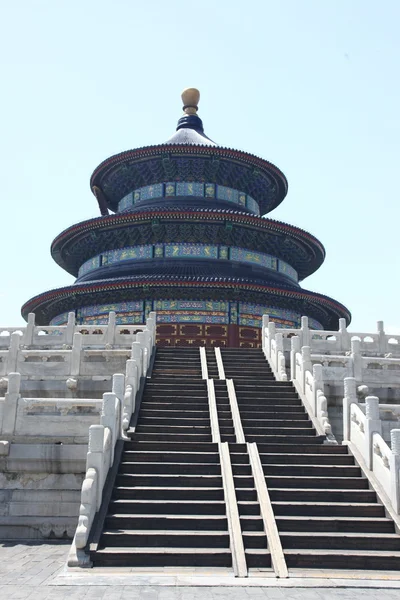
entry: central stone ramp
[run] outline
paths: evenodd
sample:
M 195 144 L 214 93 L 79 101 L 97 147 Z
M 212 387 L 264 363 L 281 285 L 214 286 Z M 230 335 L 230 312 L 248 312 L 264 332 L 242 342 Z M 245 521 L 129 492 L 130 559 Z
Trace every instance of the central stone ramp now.
M 131 435 L 132 440 L 125 442 L 123 454 L 98 550 L 90 554 L 94 566 L 153 566 L 232 567 L 232 561 L 218 447 L 212 440 L 206 381 L 202 380 L 199 350 L 182 349 L 166 350 L 158 349 L 151 379 L 146 384 L 136 429 Z

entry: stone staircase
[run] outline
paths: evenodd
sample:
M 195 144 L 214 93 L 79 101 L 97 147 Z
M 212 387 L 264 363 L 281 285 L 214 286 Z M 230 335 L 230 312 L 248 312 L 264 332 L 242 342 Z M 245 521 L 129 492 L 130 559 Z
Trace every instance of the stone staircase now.
M 232 568 L 232 542 L 227 511 L 227 495 L 221 471 L 221 445 L 228 441 L 234 489 L 247 568 L 272 572 L 273 562 L 260 509 L 259 496 L 249 455 L 249 445 L 256 445 L 286 565 L 290 569 L 341 569 L 400 570 L 400 539 L 391 520 L 345 446 L 327 442 L 325 436 L 318 436 L 292 384 L 276 381 L 261 350 L 245 349 L 221 349 L 225 378 L 233 380 L 237 404 L 231 402 L 226 381 L 219 379 L 214 350 L 207 350 L 205 355 L 209 378 L 213 380 L 219 439 L 217 444 L 210 417 L 212 411 L 207 381 L 203 379 L 199 349 L 161 349 L 157 351 L 152 377 L 146 383 L 137 424 L 125 445 L 99 544 L 90 553 L 94 566 L 178 566 Z M 239 442 L 232 415 L 237 408 L 245 440 Z
M 201 379 L 200 351 L 187 349 L 158 349 L 151 380 L 147 381 L 142 401 L 136 431 L 131 434 L 132 440 L 126 442 L 99 548 L 91 556 L 94 566 L 174 566 L 231 567 L 232 562 L 218 448 L 212 441 L 206 381 Z

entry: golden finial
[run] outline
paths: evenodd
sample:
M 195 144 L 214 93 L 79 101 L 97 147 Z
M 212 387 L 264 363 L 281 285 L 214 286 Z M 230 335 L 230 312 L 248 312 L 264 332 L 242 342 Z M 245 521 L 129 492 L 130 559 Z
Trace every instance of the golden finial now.
M 183 110 L 186 115 L 196 115 L 198 108 L 198 104 L 200 97 L 200 92 L 195 88 L 187 88 L 182 92 L 181 96 L 183 103 Z

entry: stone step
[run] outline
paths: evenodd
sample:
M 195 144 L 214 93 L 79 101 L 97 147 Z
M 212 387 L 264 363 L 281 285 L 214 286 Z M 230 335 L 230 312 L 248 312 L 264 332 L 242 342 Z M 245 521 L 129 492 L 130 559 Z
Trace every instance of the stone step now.
M 265 570 L 266 569 L 272 571 L 271 561 L 271 557 L 270 553 L 268 549 L 258 549 L 246 548 L 245 553 L 246 563 L 248 568 L 261 569 Z
M 354 465 L 354 458 L 348 454 L 282 454 L 262 453 L 260 456 L 261 463 L 265 465 L 285 465 L 283 466 L 292 465 L 330 465 L 328 466 L 339 465 L 350 466 Z
M 162 410 L 146 408 L 145 409 L 142 404 L 140 411 L 140 418 L 150 417 L 155 418 L 182 418 L 182 411 L 171 408 L 170 410 Z M 184 411 L 184 418 L 188 419 L 207 418 L 203 415 L 207 414 L 205 410 L 200 410 L 196 411 L 189 408 Z
M 361 533 L 394 533 L 394 525 L 392 520 L 386 517 L 380 518 L 361 517 L 359 516 L 342 517 L 322 516 L 276 516 L 276 523 L 280 532 L 316 532 L 341 532 L 346 533 L 350 532 Z
M 288 568 L 310 568 L 323 569 L 380 570 L 400 570 L 400 552 L 368 550 L 318 549 L 309 550 L 297 549 L 285 549 L 284 554 Z
M 140 442 L 136 440 L 131 440 L 124 443 L 124 449 L 127 451 L 140 451 L 144 452 L 148 451 L 165 452 L 171 451 L 176 452 L 214 453 L 218 454 L 218 444 L 211 442 L 197 442 L 199 441 L 180 442 L 175 440 L 163 441 L 144 440 Z
M 272 502 L 281 501 L 291 502 L 294 498 L 298 501 L 313 503 L 322 502 L 332 503 L 336 502 L 347 503 L 372 503 L 376 502 L 376 492 L 366 489 L 359 489 L 353 490 L 349 489 L 321 488 L 315 488 L 287 487 L 286 489 L 280 488 L 274 488 L 269 485 L 269 494 Z
M 151 463 L 202 463 L 219 464 L 220 461 L 218 453 L 192 452 L 163 452 L 163 453 L 155 451 L 124 451 L 122 458 L 122 462 Z
M 166 434 L 171 435 L 178 434 L 176 435 L 185 434 L 211 434 L 211 430 L 210 425 L 198 425 L 194 423 L 192 426 L 174 425 L 151 425 L 139 423 L 136 428 L 136 434 Z
M 284 549 L 315 549 L 370 550 L 383 550 L 387 551 L 391 550 L 400 551 L 400 535 L 388 533 L 367 533 L 353 532 L 349 533 L 335 532 L 325 532 L 313 531 L 311 536 L 310 532 L 305 533 L 301 532 L 286 532 L 280 531 L 280 540 Z
M 284 445 L 288 440 L 288 439 L 293 438 L 293 444 L 312 444 L 317 445 L 321 444 L 320 436 L 316 436 L 313 430 L 309 435 L 305 433 L 290 435 L 286 434 L 282 435 L 266 434 L 257 435 L 252 433 L 248 433 L 245 429 L 244 431 L 247 442 L 255 442 L 260 445 L 263 444 L 271 444 L 275 446 L 280 444 Z
M 360 468 L 354 465 L 353 466 L 331 465 L 291 465 L 284 464 L 274 465 L 266 464 L 262 460 L 263 470 L 266 477 L 275 476 L 313 477 L 332 477 L 336 478 L 351 477 L 349 478 L 361 477 L 361 472 Z
M 162 531 L 144 530 L 131 530 L 103 530 L 100 540 L 100 546 L 126 547 L 130 548 L 135 547 L 145 548 L 146 547 L 175 547 L 218 548 L 229 548 L 229 536 L 228 531 L 224 531 L 204 530 L 200 531 L 194 530 L 181 530 L 177 531 L 169 530 Z
M 280 405 L 269 405 L 267 406 L 249 405 L 242 402 L 240 408 L 240 414 L 242 419 L 254 419 L 256 416 L 255 412 L 266 419 L 270 418 L 280 420 L 287 419 L 290 415 L 295 419 L 308 420 L 309 418 L 303 406 L 298 404 L 286 405 L 288 404 Z
M 135 437 L 133 438 L 138 442 L 145 442 L 158 441 L 171 442 L 175 441 L 176 443 L 185 442 L 191 442 L 195 443 L 200 442 L 211 442 L 212 438 L 211 434 L 198 434 L 194 433 L 190 434 L 164 433 L 148 433 L 140 432 L 138 433 L 132 433 L 128 434 Z
M 109 513 L 105 519 L 105 530 L 142 530 L 177 531 L 182 530 L 203 531 L 226 532 L 228 528 L 228 524 L 227 517 L 223 515 L 171 515 L 167 516 L 163 515 L 146 514 L 136 515 L 121 514 L 117 513 L 113 514 Z
M 174 567 L 232 567 L 232 556 L 229 548 L 206 548 L 202 547 L 182 548 L 167 547 L 147 548 L 119 548 L 118 547 L 101 549 L 90 554 L 94 566 L 149 567 L 147 566 Z
M 221 475 L 221 469 L 219 464 L 207 463 L 196 463 L 192 464 L 188 463 L 180 463 L 162 462 L 158 463 L 152 462 L 122 462 L 120 465 L 119 473 L 140 474 L 182 474 L 186 475 L 190 474 L 197 475 Z
M 336 489 L 343 490 L 347 489 L 352 490 L 368 490 L 369 481 L 365 478 L 357 477 L 334 477 L 330 476 L 324 477 L 318 477 L 314 476 L 310 477 L 306 476 L 286 476 L 282 475 L 276 476 L 267 475 L 265 479 L 268 487 L 276 489 L 296 488 L 300 489 Z
M 276 517 L 293 515 L 298 517 L 303 516 L 328 517 L 334 517 L 338 516 L 349 517 L 381 518 L 385 517 L 385 511 L 384 506 L 375 502 L 370 503 L 366 502 L 348 502 L 340 500 L 335 502 L 299 502 L 290 500 L 288 501 L 276 501 L 272 502 L 274 513 Z
M 250 549 L 268 549 L 267 539 L 266 535 L 264 531 L 242 531 L 243 542 L 245 550 Z
M 118 486 L 137 487 L 152 487 L 154 488 L 172 486 L 170 487 L 222 487 L 222 480 L 220 475 L 198 475 L 172 474 L 168 475 L 158 474 L 138 474 L 118 473 L 116 480 Z
M 227 513 L 224 500 L 219 501 L 205 500 L 198 502 L 191 500 L 174 500 L 172 503 L 165 500 L 118 499 L 110 502 L 109 511 L 116 514 L 148 514 L 160 516 L 173 515 L 187 515 L 191 516 L 208 515 L 216 515 L 223 516 Z
M 210 418 L 200 417 L 196 418 L 192 417 L 188 418 L 185 412 L 185 417 L 177 417 L 179 416 L 171 417 L 156 417 L 145 415 L 139 415 L 138 425 L 157 425 L 165 427 L 169 427 L 170 425 L 179 426 L 191 425 L 200 426 L 210 426 Z
M 133 487 L 121 485 L 117 480 L 117 484 L 113 490 L 113 499 L 156 500 L 184 500 L 188 501 L 192 500 L 197 501 L 211 500 L 224 501 L 224 493 L 222 487 L 180 487 L 164 486 L 165 487 L 144 486 L 146 485 Z
M 241 417 L 242 426 L 245 426 L 249 428 L 256 427 L 283 427 L 281 426 L 292 428 L 294 427 L 304 429 L 309 428 L 309 429 L 313 428 L 312 422 L 305 418 L 304 419 L 298 418 L 289 418 L 287 417 L 282 419 L 267 418 L 269 417 L 264 415 L 257 419 L 253 416 L 252 418 Z
M 298 439 L 299 438 L 310 436 L 311 437 L 315 437 L 315 430 L 311 428 L 307 427 L 277 427 L 270 426 L 250 427 L 243 424 L 243 430 L 246 436 L 257 436 L 261 437 L 273 435 L 276 436 L 294 436 Z
M 317 445 L 307 439 L 306 443 L 296 443 L 293 441 L 290 443 L 273 444 L 259 443 L 258 448 L 260 454 L 274 453 L 287 454 L 295 454 L 299 455 L 306 454 L 339 454 L 348 455 L 348 451 L 347 447 L 336 444 L 323 444 L 324 436 L 316 436 L 319 440 L 320 443 Z

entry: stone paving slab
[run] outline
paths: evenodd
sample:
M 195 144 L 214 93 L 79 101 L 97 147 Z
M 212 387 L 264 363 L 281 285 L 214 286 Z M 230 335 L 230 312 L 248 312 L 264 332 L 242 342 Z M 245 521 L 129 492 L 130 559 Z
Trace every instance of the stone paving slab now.
M 32 542 L 0 542 L 0 600 L 183 600 L 324 600 L 329 594 L 329 600 L 354 600 L 362 595 L 364 600 L 400 600 L 400 576 L 387 572 L 379 573 L 380 580 L 368 578 L 368 574 L 348 573 L 346 578 L 329 579 L 323 571 L 315 571 L 312 577 L 300 577 L 301 572 L 297 572 L 289 579 L 279 580 L 261 573 L 244 581 L 236 579 L 231 575 L 221 575 L 219 570 L 212 570 L 206 575 L 201 575 L 197 569 L 176 572 L 162 573 L 149 569 L 140 574 L 134 569 L 100 569 L 70 570 L 65 567 L 70 544 L 61 542 L 50 543 Z

